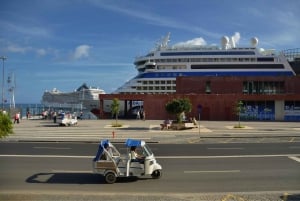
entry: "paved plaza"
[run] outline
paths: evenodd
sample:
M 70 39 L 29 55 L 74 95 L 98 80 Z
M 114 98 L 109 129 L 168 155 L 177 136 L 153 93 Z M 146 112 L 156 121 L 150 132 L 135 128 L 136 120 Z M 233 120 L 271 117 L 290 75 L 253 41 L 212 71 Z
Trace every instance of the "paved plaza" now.
M 239 122 L 231 121 L 200 121 L 200 128 L 195 128 L 183 130 L 161 130 L 160 125 L 163 121 L 159 120 L 125 120 L 121 119 L 117 121 L 123 126 L 119 128 L 113 128 L 112 125 L 116 121 L 115 119 L 103 120 L 79 120 L 77 126 L 60 126 L 49 120 L 30 120 L 24 119 L 18 124 L 14 124 L 14 133 L 1 141 L 52 141 L 57 142 L 61 141 L 78 142 L 98 142 L 102 139 L 109 139 L 118 142 L 124 142 L 125 139 L 130 138 L 141 139 L 148 142 L 159 143 L 216 143 L 251 142 L 268 142 L 272 141 L 276 142 L 280 141 L 291 142 L 296 142 L 300 141 L 300 122 L 240 122 L 245 127 L 238 129 L 233 127 Z

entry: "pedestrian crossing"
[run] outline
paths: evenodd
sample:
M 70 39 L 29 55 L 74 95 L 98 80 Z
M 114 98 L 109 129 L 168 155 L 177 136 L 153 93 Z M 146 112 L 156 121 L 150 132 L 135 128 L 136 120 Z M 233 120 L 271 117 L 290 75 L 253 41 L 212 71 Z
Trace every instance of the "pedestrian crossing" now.
M 14 133 L 0 140 L 5 141 L 56 141 L 93 142 L 98 142 L 102 139 L 107 139 L 124 141 L 126 138 L 142 139 L 149 141 L 162 142 L 186 142 L 190 140 L 202 138 L 228 138 L 225 142 L 233 142 L 236 140 L 231 140 L 230 138 L 244 138 L 248 137 L 253 138 L 257 137 L 260 142 L 264 142 L 266 138 L 274 136 L 283 137 L 287 135 L 291 137 L 287 139 L 290 142 L 294 142 L 299 141 L 300 135 L 300 128 L 295 127 L 288 130 L 281 128 L 264 128 L 258 129 L 252 126 L 246 127 L 242 129 L 237 129 L 227 125 L 215 127 L 207 127 L 201 124 L 200 128 L 195 128 L 183 130 L 161 130 L 160 125 L 158 121 L 128 121 L 123 124 L 122 128 L 113 128 L 110 121 L 88 120 L 79 121 L 78 125 L 74 126 L 59 126 L 50 121 L 44 120 L 23 120 L 18 124 L 14 124 Z

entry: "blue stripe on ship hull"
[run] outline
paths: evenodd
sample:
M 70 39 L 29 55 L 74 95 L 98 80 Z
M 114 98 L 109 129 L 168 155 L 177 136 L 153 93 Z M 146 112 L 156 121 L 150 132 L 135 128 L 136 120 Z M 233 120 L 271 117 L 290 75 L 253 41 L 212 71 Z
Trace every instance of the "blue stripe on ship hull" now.
M 289 71 L 276 71 L 272 72 L 268 71 L 255 72 L 251 72 L 247 71 L 243 72 L 239 71 L 240 72 L 234 72 L 230 71 L 232 72 L 150 72 L 141 74 L 135 77 L 138 78 L 175 78 L 179 76 L 294 76 L 293 72 Z

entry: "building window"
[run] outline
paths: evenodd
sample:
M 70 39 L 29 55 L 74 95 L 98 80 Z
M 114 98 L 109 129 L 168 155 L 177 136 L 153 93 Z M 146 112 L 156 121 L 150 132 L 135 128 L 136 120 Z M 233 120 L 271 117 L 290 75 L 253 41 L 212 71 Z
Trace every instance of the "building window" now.
M 280 94 L 285 93 L 284 88 L 284 82 L 282 81 L 277 82 L 273 81 L 265 81 L 267 82 L 261 81 L 246 81 L 244 82 L 243 83 L 243 94 Z
M 206 94 L 210 94 L 211 92 L 211 82 L 210 81 L 206 81 L 205 92 Z

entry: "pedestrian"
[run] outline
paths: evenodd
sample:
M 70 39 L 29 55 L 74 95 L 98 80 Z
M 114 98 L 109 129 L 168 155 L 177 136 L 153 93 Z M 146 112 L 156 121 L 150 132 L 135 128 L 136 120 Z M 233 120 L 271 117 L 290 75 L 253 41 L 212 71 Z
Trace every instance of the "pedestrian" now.
M 144 109 L 143 111 L 143 118 L 144 122 L 146 118 L 146 113 Z
M 53 113 L 53 120 L 55 124 L 57 120 L 57 112 L 55 110 Z
M 16 121 L 19 125 L 20 117 L 20 112 L 18 112 L 15 114 L 14 123 L 15 125 Z

